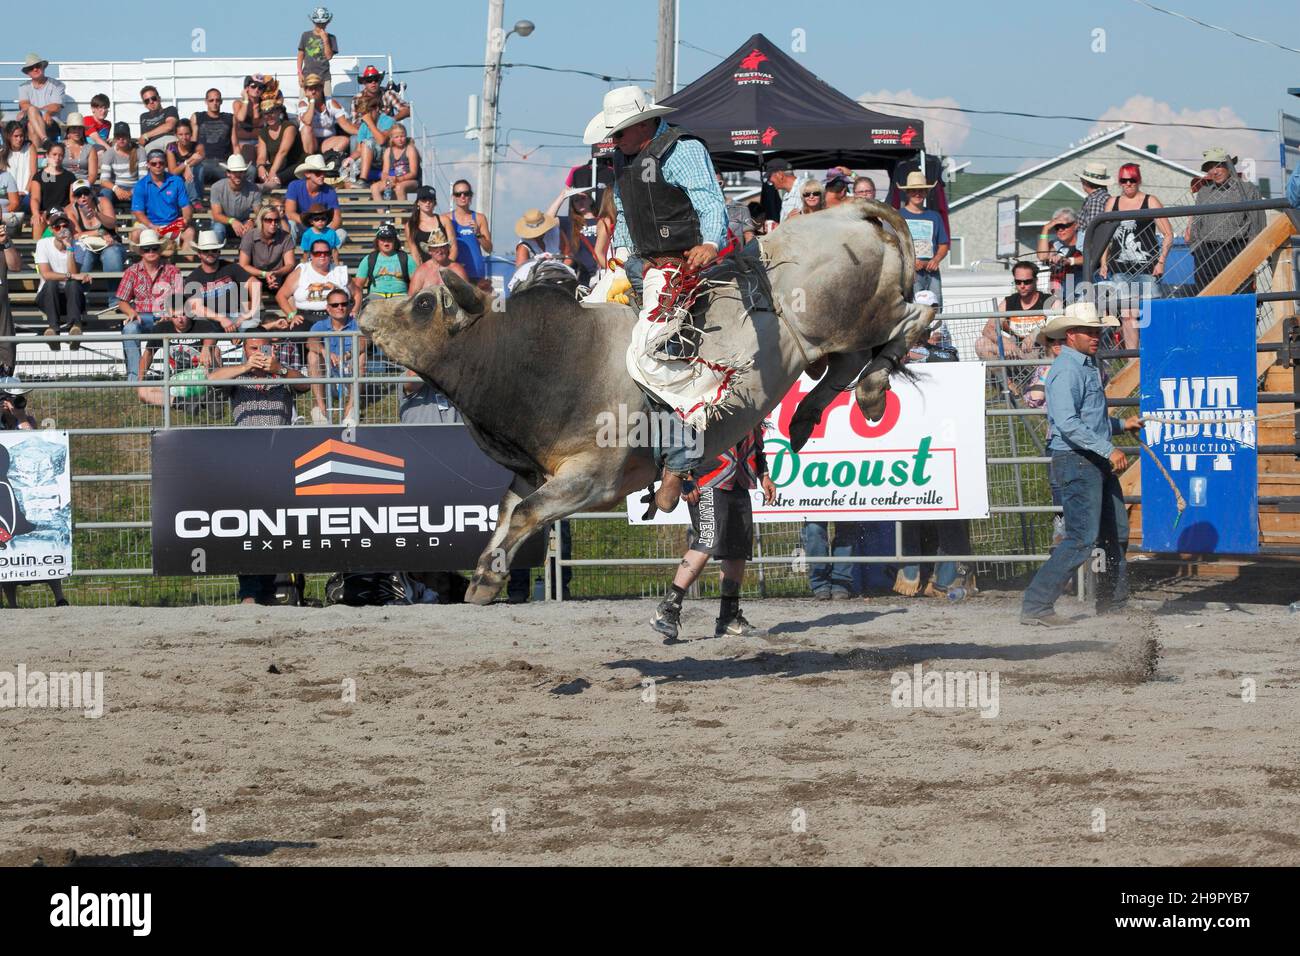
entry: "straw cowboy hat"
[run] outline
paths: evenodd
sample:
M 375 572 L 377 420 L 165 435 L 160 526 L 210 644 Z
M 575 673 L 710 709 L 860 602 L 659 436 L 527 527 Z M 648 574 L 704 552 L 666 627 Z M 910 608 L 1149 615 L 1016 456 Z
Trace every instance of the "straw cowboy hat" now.
M 138 239 L 131 243 L 137 247 L 150 246 L 159 246 L 163 245 L 163 239 L 155 229 L 145 229 L 140 232 Z
M 1081 180 L 1097 186 L 1108 186 L 1112 181 L 1107 167 L 1104 163 L 1096 162 L 1090 162 L 1085 165 L 1083 172 L 1078 176 Z
M 594 116 L 587 126 L 583 136 L 584 145 L 592 145 L 608 138 L 615 133 L 645 120 L 662 116 L 675 111 L 674 107 L 652 106 L 645 91 L 638 86 L 632 85 L 609 90 L 604 96 L 602 111 Z
M 527 210 L 523 216 L 516 221 L 515 228 L 516 235 L 523 239 L 537 239 L 559 224 L 558 217 L 547 215 L 535 208 Z
M 1040 329 L 1036 337 L 1038 343 L 1045 346 L 1048 339 L 1064 339 L 1068 330 L 1076 327 L 1095 328 L 1119 327 L 1120 323 L 1116 316 L 1100 315 L 1095 304 L 1091 302 L 1079 302 L 1066 306 L 1064 312 L 1049 319 Z
M 35 53 L 28 53 L 23 64 L 21 71 L 25 73 L 38 66 L 44 68 L 48 66 L 48 61 Z
M 452 244 L 446 230 L 445 230 L 439 222 L 430 232 L 428 237 L 422 246 L 426 250 L 430 250 L 443 247 L 448 247 Z
M 79 112 L 70 112 L 67 116 L 65 125 L 69 128 L 77 128 L 84 127 L 85 123 L 84 118 Z
M 304 176 L 307 172 L 313 172 L 328 173 L 333 172 L 333 165 L 326 162 L 321 154 L 314 154 L 307 157 L 304 162 L 297 166 L 294 171 L 295 177 L 300 178 Z
M 926 182 L 926 178 L 924 173 L 918 170 L 909 172 L 906 181 L 900 188 L 905 191 L 910 190 L 928 190 L 934 188 L 935 184 Z
M 193 247 L 197 250 L 202 251 L 217 251 L 222 250 L 223 244 L 214 230 L 204 230 L 199 233 L 197 240 L 193 243 Z
M 218 164 L 224 171 L 238 173 L 245 172 L 249 169 L 249 165 L 242 155 L 233 152 L 226 162 Z

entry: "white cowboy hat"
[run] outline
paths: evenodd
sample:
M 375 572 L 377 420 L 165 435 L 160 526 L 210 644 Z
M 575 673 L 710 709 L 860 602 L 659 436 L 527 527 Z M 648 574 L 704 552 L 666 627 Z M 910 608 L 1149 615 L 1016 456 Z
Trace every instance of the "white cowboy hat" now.
M 1063 313 L 1051 317 L 1040 329 L 1037 335 L 1037 340 L 1044 345 L 1047 339 L 1063 339 L 1069 329 L 1078 327 L 1097 328 L 1117 327 L 1121 324 L 1115 316 L 1100 315 L 1095 304 L 1091 302 L 1079 302 L 1066 306 Z
M 1107 167 L 1104 163 L 1096 162 L 1090 162 L 1085 165 L 1083 172 L 1079 174 L 1079 178 L 1094 185 L 1103 186 L 1109 185 L 1112 181 Z
M 304 162 L 296 167 L 294 173 L 296 178 L 300 178 L 308 172 L 315 172 L 328 173 L 333 172 L 333 165 L 326 163 L 322 155 L 318 154 L 314 154 L 307 157 Z
M 73 111 L 67 114 L 65 125 L 68 128 L 73 128 L 84 127 L 85 121 L 81 113 Z
M 592 145 L 608 138 L 617 132 L 642 121 L 662 116 L 675 111 L 674 107 L 652 106 L 645 91 L 638 86 L 632 85 L 609 90 L 604 96 L 602 111 L 592 118 L 584 132 L 583 139 L 584 145 Z
M 217 251 L 222 250 L 223 244 L 217 235 L 215 231 L 209 230 L 199 232 L 197 240 L 193 243 L 193 247 L 197 250 L 204 251 Z
M 237 153 L 233 153 L 228 159 L 227 162 L 219 164 L 224 171 L 231 172 L 246 172 L 249 166 L 243 156 Z
M 928 190 L 933 188 L 937 184 L 931 183 L 927 183 L 925 174 L 919 170 L 909 172 L 906 181 L 899 188 L 905 191 L 908 190 Z
M 21 71 L 25 73 L 29 70 L 37 66 L 45 67 L 48 66 L 48 61 L 35 53 L 29 53 L 26 57 Z
M 139 235 L 138 239 L 131 243 L 137 247 L 156 245 L 160 247 L 163 243 L 163 239 L 156 230 L 150 229 L 143 229 Z
M 515 228 L 516 235 L 523 239 L 534 239 L 540 237 L 559 224 L 559 220 L 554 216 L 546 215 L 541 210 L 533 208 L 526 211 L 523 216 L 516 221 Z

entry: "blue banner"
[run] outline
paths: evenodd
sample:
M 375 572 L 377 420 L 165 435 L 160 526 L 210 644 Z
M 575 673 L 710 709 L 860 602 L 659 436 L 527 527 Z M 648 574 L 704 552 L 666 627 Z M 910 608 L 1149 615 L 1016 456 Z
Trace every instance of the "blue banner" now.
M 1256 307 L 1253 295 L 1156 300 L 1150 304 L 1150 324 L 1141 331 L 1141 414 L 1145 423 L 1140 435 L 1164 466 L 1166 475 L 1143 454 L 1141 477 L 1143 550 L 1157 552 L 1248 554 L 1259 551 L 1258 509 Z M 1178 507 L 1180 494 L 1186 508 Z

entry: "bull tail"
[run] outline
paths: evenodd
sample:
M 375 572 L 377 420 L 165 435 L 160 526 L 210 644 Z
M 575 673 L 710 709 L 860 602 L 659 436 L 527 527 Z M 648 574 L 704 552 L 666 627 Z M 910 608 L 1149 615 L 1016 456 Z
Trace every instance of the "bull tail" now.
M 864 203 L 870 216 L 881 220 L 890 227 L 896 245 L 899 250 L 902 268 L 900 274 L 900 291 L 905 301 L 911 301 L 915 274 L 915 254 L 910 231 L 904 218 L 889 204 L 867 199 Z

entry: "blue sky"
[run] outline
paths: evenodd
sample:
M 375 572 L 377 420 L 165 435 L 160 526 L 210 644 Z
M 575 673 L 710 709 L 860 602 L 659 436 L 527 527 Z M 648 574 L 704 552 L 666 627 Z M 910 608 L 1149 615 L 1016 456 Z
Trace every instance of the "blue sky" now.
M 1300 56 L 1211 31 L 1124 0 L 1018 5 L 937 1 L 922 5 L 716 0 L 681 0 L 680 78 L 685 84 L 720 62 L 712 53 L 727 54 L 757 31 L 790 50 L 792 30 L 805 30 L 807 51 L 793 55 L 821 78 L 849 95 L 1043 113 L 1187 120 L 1275 128 L 1279 108 L 1300 114 L 1300 102 L 1284 92 L 1300 83 Z M 50 60 L 190 56 L 191 29 L 206 29 L 208 55 L 292 55 L 311 6 L 232 0 L 205 6 L 169 5 L 164 16 L 136 16 L 133 9 L 160 9 L 131 1 L 114 8 L 117 23 L 131 26 L 93 40 L 86 29 L 50 31 L 45 8 L 12 3 L 6 13 L 7 60 L 34 48 Z M 509 162 L 499 168 L 496 220 L 503 230 L 528 206 L 543 206 L 555 195 L 566 167 L 584 155 L 559 133 L 579 135 L 610 84 L 589 78 L 514 68 L 503 79 L 499 122 L 509 132 Z M 563 0 L 506 0 L 505 23 L 528 17 L 538 25 L 532 37 L 510 37 L 505 60 L 589 69 L 618 76 L 653 77 L 657 0 L 598 3 Z M 482 61 L 487 10 L 483 0 L 429 3 L 387 0 L 381 3 L 329 2 L 343 51 L 390 51 L 398 69 Z M 1054 154 L 1095 127 L 1089 123 L 926 113 L 930 138 L 979 170 L 1012 170 Z M 1161 6 L 1300 49 L 1294 5 L 1271 0 L 1229 4 L 1192 0 L 1155 0 Z M 405 77 L 424 132 L 439 133 L 464 128 L 467 95 L 481 91 L 482 70 L 435 70 Z M 1261 175 L 1277 177 L 1275 135 L 1138 128 L 1128 138 L 1139 145 L 1158 141 L 1165 156 L 1193 161 L 1208 144 L 1224 141 L 1240 155 L 1256 157 Z M 440 199 L 450 178 L 472 174 L 474 145 L 458 133 L 433 139 Z M 105 16 L 103 3 L 63 0 L 57 7 L 69 23 L 90 24 Z M 1094 52 L 1098 30 L 1104 30 L 1104 52 Z

